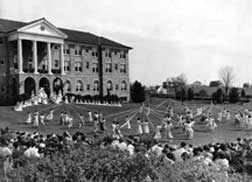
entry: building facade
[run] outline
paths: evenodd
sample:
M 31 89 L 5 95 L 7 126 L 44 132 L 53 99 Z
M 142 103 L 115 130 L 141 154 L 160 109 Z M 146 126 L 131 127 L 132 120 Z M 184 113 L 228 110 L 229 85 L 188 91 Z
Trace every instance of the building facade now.
M 44 18 L 27 23 L 0 19 L 0 96 L 14 97 L 18 95 L 36 93 L 43 86 L 48 95 L 57 94 L 60 90 L 64 93 L 72 93 L 82 95 L 97 95 L 104 96 L 113 94 L 127 101 L 129 100 L 129 62 L 128 53 L 131 48 L 103 37 L 100 37 L 90 33 L 60 28 L 58 28 Z

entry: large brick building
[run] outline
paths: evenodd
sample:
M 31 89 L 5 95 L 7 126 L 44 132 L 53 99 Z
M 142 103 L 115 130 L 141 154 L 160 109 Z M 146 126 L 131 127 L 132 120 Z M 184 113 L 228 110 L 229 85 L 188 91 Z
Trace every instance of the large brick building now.
M 128 53 L 131 48 L 103 37 L 100 37 L 90 33 L 60 28 L 58 28 L 44 18 L 27 23 L 0 19 L 0 96 L 6 96 L 13 97 L 25 93 L 30 94 L 34 91 L 36 94 L 40 87 L 44 87 L 49 96 L 50 95 L 60 90 L 64 93 L 71 93 L 83 95 L 100 95 L 105 96 L 107 93 L 114 94 L 129 101 L 129 70 Z

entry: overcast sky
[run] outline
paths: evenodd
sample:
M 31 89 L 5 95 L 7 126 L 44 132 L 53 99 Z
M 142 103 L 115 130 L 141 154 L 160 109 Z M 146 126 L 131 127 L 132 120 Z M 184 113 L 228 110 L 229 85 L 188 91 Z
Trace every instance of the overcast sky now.
M 25 21 L 31 21 L 39 18 L 44 17 L 58 27 L 71 28 L 90 32 L 107 37 L 133 47 L 134 49 L 130 51 L 130 77 L 131 81 L 138 80 L 147 85 L 152 85 L 161 84 L 166 78 L 176 76 L 181 73 L 185 73 L 190 83 L 197 80 L 207 84 L 210 80 L 214 80 L 218 79 L 218 70 L 222 67 L 228 65 L 233 67 L 236 75 L 234 85 L 240 85 L 244 82 L 252 82 L 252 4 L 251 0 L 126 0 L 47 0 L 0 0 L 0 18 L 4 18 Z

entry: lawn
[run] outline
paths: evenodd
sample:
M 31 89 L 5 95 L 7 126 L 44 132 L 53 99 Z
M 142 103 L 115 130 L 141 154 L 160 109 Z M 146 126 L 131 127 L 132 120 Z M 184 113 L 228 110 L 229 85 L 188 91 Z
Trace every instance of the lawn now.
M 95 112 L 95 111 L 103 113 L 106 120 L 107 133 L 111 134 L 111 123 L 115 120 L 122 124 L 124 123 L 127 115 L 132 117 L 135 113 L 135 117 L 131 120 L 132 128 L 130 130 L 126 128 L 122 129 L 123 135 L 136 134 L 136 127 L 137 129 L 136 121 L 137 117 L 143 118 L 143 114 L 138 113 L 141 104 L 128 103 L 130 104 L 125 104 L 121 107 L 109 106 L 101 106 L 77 104 L 46 105 L 42 105 L 25 108 L 22 112 L 17 112 L 13 111 L 12 107 L 0 107 L 0 127 L 5 127 L 7 126 L 12 129 L 24 131 L 38 131 L 45 134 L 54 132 L 61 133 L 66 130 L 72 133 L 76 131 L 83 131 L 89 136 L 93 135 L 93 131 L 94 127 L 90 122 L 85 129 L 78 129 L 79 118 L 78 116 L 81 112 L 87 119 L 87 114 L 88 110 Z M 214 132 L 198 131 L 195 132 L 195 136 L 193 140 L 186 140 L 184 133 L 180 130 L 174 130 L 175 139 L 168 142 L 178 143 L 185 140 L 188 143 L 195 145 L 203 144 L 211 142 L 222 142 L 235 140 L 238 137 L 251 137 L 252 131 L 247 131 L 241 130 L 233 125 L 234 121 L 232 116 L 232 120 L 221 123 L 218 123 L 218 128 Z M 173 106 L 175 114 L 184 112 L 184 109 L 179 102 L 168 99 L 152 98 L 151 100 L 150 107 L 152 110 L 149 116 L 151 132 L 153 132 L 156 125 L 161 123 L 162 116 L 167 105 L 168 104 Z M 31 126 L 24 124 L 27 117 L 27 112 L 33 112 L 38 111 L 47 115 L 50 108 L 55 109 L 54 120 L 46 123 L 46 125 L 36 129 Z M 211 103 L 205 103 L 197 101 L 198 102 L 185 102 L 184 105 L 186 105 L 194 110 L 199 107 L 205 107 L 216 117 L 218 110 L 225 108 L 229 109 L 232 113 L 245 108 L 249 108 L 252 104 L 244 104 L 243 106 L 238 104 L 231 104 L 212 106 Z M 66 111 L 74 117 L 74 126 L 71 128 L 59 125 L 59 116 L 61 111 Z M 169 141 L 164 140 L 165 143 Z

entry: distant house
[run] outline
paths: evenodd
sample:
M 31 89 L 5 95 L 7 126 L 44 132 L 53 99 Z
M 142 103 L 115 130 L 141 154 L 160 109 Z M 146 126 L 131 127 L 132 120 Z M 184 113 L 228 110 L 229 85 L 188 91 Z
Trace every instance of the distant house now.
M 167 89 L 162 86 L 161 86 L 157 88 L 156 93 L 159 94 L 167 94 Z
M 252 88 L 243 88 L 245 92 L 247 98 L 248 97 L 252 97 Z
M 215 87 L 203 86 L 197 86 L 199 87 L 194 87 L 192 88 L 195 96 L 202 97 L 211 97 L 214 92 L 216 92 L 219 87 Z
M 200 81 L 196 81 L 192 83 L 191 86 L 194 87 L 198 87 L 202 86 L 202 83 Z

